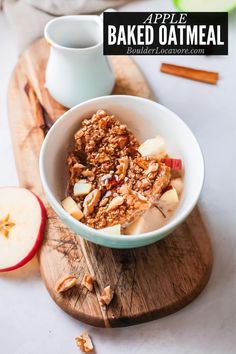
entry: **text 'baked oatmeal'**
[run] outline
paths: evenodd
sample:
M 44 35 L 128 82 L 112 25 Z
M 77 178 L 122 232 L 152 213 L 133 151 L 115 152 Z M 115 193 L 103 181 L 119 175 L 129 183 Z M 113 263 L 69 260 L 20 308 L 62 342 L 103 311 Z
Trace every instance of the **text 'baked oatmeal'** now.
M 90 118 L 83 120 L 80 128 L 74 136 L 75 142 L 74 150 L 69 154 L 67 159 L 69 175 L 68 196 L 62 202 L 62 206 L 74 217 L 92 228 L 101 229 L 106 233 L 117 234 L 134 234 L 150 231 L 164 225 L 178 204 L 180 195 L 182 191 L 182 181 L 181 174 L 183 162 L 179 159 L 172 159 L 167 155 L 164 139 L 159 136 L 146 140 L 141 146 L 131 131 L 115 117 L 100 110 Z

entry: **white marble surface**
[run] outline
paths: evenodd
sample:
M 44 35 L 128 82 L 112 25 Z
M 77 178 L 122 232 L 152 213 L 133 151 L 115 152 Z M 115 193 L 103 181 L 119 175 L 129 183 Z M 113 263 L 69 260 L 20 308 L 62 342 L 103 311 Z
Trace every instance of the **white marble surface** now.
M 87 327 L 93 338 L 97 354 L 119 353 L 198 354 L 210 354 L 235 353 L 236 341 L 236 308 L 235 304 L 236 292 L 236 222 L 235 211 L 236 191 L 235 144 L 236 125 L 235 112 L 236 70 L 236 13 L 230 16 L 229 45 L 229 56 L 207 57 L 140 57 L 136 58 L 148 80 L 159 102 L 178 113 L 191 128 L 200 142 L 205 157 L 206 169 L 206 179 L 200 202 L 201 208 L 212 240 L 214 251 L 214 265 L 212 275 L 206 288 L 194 302 L 179 312 L 165 318 L 141 325 L 120 329 L 100 329 L 87 326 L 71 318 L 59 309 L 50 298 L 40 278 L 36 259 L 20 270 L 0 276 L 0 340 L 1 352 L 7 354 L 76 353 L 80 351 L 74 346 L 74 337 Z M 0 15 L 0 159 L 0 185 L 17 185 L 17 180 L 12 152 L 10 144 L 6 112 L 6 90 L 12 68 L 17 59 L 12 38 L 2 15 Z M 216 87 L 165 75 L 159 72 L 159 66 L 162 61 L 182 64 L 221 72 L 221 79 Z M 171 1 L 143 1 L 137 4 L 126 6 L 126 10 L 172 10 Z

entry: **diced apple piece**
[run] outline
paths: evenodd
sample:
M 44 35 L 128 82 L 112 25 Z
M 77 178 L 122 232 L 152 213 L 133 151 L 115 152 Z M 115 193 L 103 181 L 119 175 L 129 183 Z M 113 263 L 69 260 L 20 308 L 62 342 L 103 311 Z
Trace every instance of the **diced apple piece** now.
M 164 193 L 163 194 L 160 198 L 159 201 L 166 204 L 170 205 L 171 204 L 177 204 L 179 201 L 178 195 L 176 189 L 174 188 L 172 188 L 168 190 Z
M 38 197 L 27 189 L 18 187 L 1 187 L 0 190 L 0 272 L 9 271 L 16 269 L 24 265 L 34 256 L 38 249 L 43 238 L 46 220 L 46 211 L 44 205 Z
M 80 180 L 79 182 L 75 183 L 73 190 L 73 192 L 75 196 L 81 196 L 89 194 L 92 188 L 92 184 L 88 182 L 85 180 Z
M 157 157 L 166 152 L 166 145 L 164 140 L 161 136 L 157 136 L 154 138 L 146 140 L 143 144 L 142 143 L 138 149 L 138 150 L 142 156 L 152 156 Z
M 127 227 L 125 229 L 125 234 L 131 235 L 135 235 L 140 234 L 145 232 L 144 229 L 146 229 L 145 219 L 144 216 L 140 216 L 132 223 Z
M 183 190 L 183 182 L 181 178 L 176 178 L 171 180 L 171 185 L 176 191 L 178 195 L 179 196 L 180 196 Z
M 68 212 L 72 209 L 75 208 L 76 204 L 76 202 L 70 197 L 65 197 L 67 198 L 63 199 L 61 203 L 63 208 Z
M 180 171 L 182 168 L 182 160 L 180 159 L 169 158 L 166 158 L 162 159 L 162 162 L 173 170 L 178 171 Z
M 157 229 L 161 227 L 165 224 L 165 219 L 164 215 L 160 212 L 158 208 L 154 206 L 153 206 L 147 210 L 144 214 L 137 219 L 125 229 L 125 234 L 134 235 L 135 235 L 152 231 Z
M 107 234 L 114 235 L 120 235 L 121 233 L 121 226 L 122 225 L 119 224 L 115 225 L 108 227 L 100 229 L 98 230 L 101 231 Z
M 75 218 L 75 219 L 80 220 L 83 218 L 83 214 L 81 210 L 78 206 L 79 205 L 75 205 L 77 206 L 77 209 L 73 210 L 71 210 L 70 215 Z
M 78 220 L 82 219 L 83 218 L 83 214 L 77 203 L 70 197 L 66 197 L 61 203 L 63 208 L 73 217 Z

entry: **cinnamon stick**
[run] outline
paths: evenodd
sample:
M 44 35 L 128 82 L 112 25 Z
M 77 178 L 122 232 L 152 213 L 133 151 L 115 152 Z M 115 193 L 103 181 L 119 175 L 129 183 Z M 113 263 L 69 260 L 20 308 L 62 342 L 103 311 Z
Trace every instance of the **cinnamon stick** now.
M 160 71 L 168 74 L 186 78 L 189 79 L 206 83 L 212 84 L 216 84 L 219 78 L 219 73 L 215 72 L 208 71 L 195 69 L 187 67 L 170 64 L 164 63 L 162 63 L 161 66 Z

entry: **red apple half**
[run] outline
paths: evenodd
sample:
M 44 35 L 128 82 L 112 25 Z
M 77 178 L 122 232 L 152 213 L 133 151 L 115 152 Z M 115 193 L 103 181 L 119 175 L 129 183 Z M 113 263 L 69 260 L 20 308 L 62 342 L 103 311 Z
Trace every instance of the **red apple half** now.
M 0 190 L 0 272 L 9 271 L 16 269 L 26 264 L 36 253 L 40 245 L 44 232 L 46 220 L 46 211 L 44 205 L 38 197 L 27 189 L 18 187 L 1 187 Z

